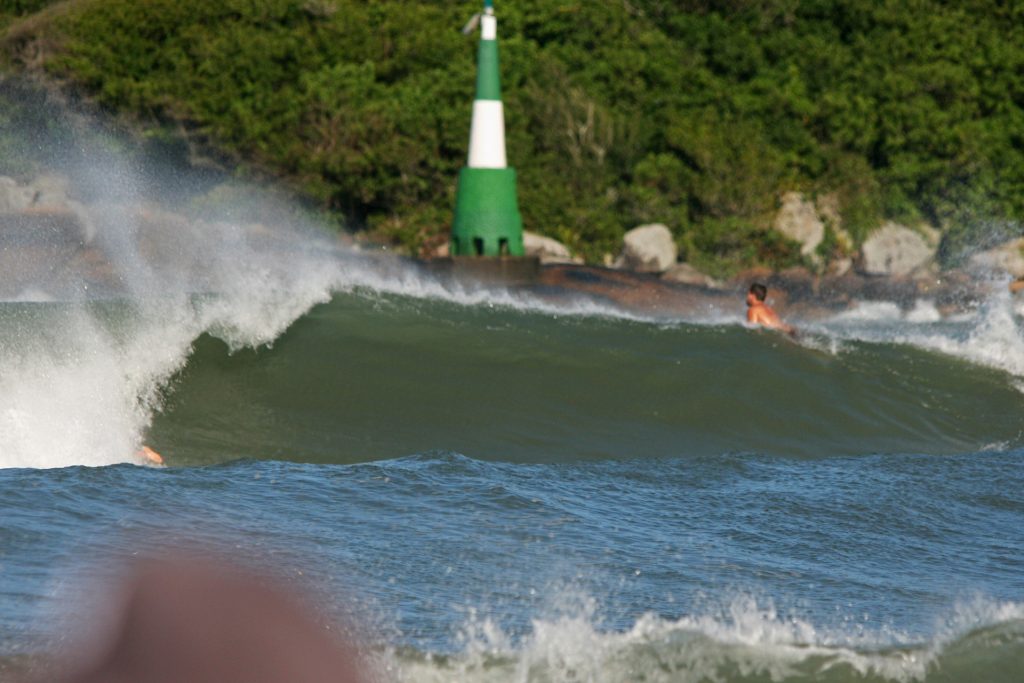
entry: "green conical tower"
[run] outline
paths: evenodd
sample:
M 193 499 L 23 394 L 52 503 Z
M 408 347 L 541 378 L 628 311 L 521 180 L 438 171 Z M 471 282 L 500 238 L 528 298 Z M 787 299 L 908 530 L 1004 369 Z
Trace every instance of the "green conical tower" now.
M 507 167 L 506 155 L 503 105 L 501 97 L 496 19 L 492 0 L 486 0 L 480 20 L 481 38 L 479 45 L 476 95 L 473 108 L 467 166 L 459 174 L 450 248 L 452 256 L 520 256 L 524 255 L 522 221 L 518 206 L 515 169 Z

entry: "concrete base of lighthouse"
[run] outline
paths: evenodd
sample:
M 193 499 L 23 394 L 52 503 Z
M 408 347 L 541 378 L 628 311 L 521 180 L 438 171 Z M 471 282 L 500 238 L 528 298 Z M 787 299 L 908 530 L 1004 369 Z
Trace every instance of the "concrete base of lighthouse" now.
M 451 236 L 451 252 L 453 256 L 524 256 L 522 219 L 518 209 L 515 169 L 509 168 L 467 168 L 462 169 L 459 176 L 454 217 Z

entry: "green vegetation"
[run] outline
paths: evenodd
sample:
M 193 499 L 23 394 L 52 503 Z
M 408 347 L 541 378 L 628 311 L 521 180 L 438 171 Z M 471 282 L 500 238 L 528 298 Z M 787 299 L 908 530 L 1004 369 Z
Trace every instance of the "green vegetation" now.
M 0 0 L 0 25 L 5 25 L 9 23 L 14 19 L 37 12 L 49 5 L 54 4 L 58 0 Z
M 686 258 L 718 272 L 755 263 L 782 266 L 800 261 L 796 249 L 768 229 L 780 192 L 837 193 L 844 226 L 858 240 L 883 218 L 931 221 L 945 230 L 943 254 L 952 261 L 964 246 L 990 237 L 991 226 L 1024 219 L 1024 5 L 999 1 L 863 0 L 506 0 L 498 3 L 510 163 L 518 168 L 525 227 L 561 239 L 593 261 L 616 249 L 623 231 L 645 221 L 666 222 L 674 232 Z M 345 217 L 350 226 L 415 248 L 441 240 L 449 227 L 456 175 L 465 160 L 474 78 L 475 40 L 457 31 L 480 2 L 320 0 L 81 0 L 10 26 L 4 45 L 9 59 L 71 83 L 110 111 L 125 112 L 161 135 L 183 136 L 252 172 L 267 173 L 285 180 L 296 192 Z M 26 14 L 52 2 L 25 0 L 0 3 L 0 18 Z

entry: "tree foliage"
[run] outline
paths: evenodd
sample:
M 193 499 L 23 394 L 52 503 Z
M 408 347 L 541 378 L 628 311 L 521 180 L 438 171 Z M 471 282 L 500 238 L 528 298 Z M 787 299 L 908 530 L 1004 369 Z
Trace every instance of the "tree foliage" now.
M 688 259 L 724 267 L 793 263 L 797 252 L 768 229 L 781 192 L 837 193 L 844 225 L 858 239 L 883 218 L 932 221 L 945 231 L 944 253 L 951 258 L 983 237 L 994 221 L 1020 221 L 1024 211 L 1024 5 L 996 0 L 878 0 L 637 0 L 606 2 L 575 0 L 508 0 L 498 3 L 510 163 L 519 169 L 521 205 L 527 228 L 562 239 L 594 261 L 615 249 L 624 230 L 650 220 L 669 224 Z M 476 43 L 458 32 L 479 2 L 318 0 L 84 0 L 34 28 L 62 47 L 44 63 L 51 74 L 70 80 L 106 108 L 130 113 L 148 125 L 177 130 L 248 167 L 279 175 L 298 192 L 345 216 L 349 225 L 416 247 L 447 231 L 458 169 L 465 163 Z M 41 8 L 43 0 L 23 0 L 0 5 L 9 16 Z M 6 45 L 14 59 L 24 40 Z

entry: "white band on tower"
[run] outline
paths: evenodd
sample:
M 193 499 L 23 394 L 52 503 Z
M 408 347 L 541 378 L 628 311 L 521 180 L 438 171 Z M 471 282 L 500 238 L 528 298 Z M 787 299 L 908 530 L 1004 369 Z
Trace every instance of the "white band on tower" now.
M 475 100 L 473 105 L 468 164 L 469 168 L 506 168 L 507 164 L 505 144 L 505 132 L 503 110 L 503 103 L 499 100 Z
M 481 40 L 497 40 L 497 20 L 495 16 L 486 14 L 481 17 Z

